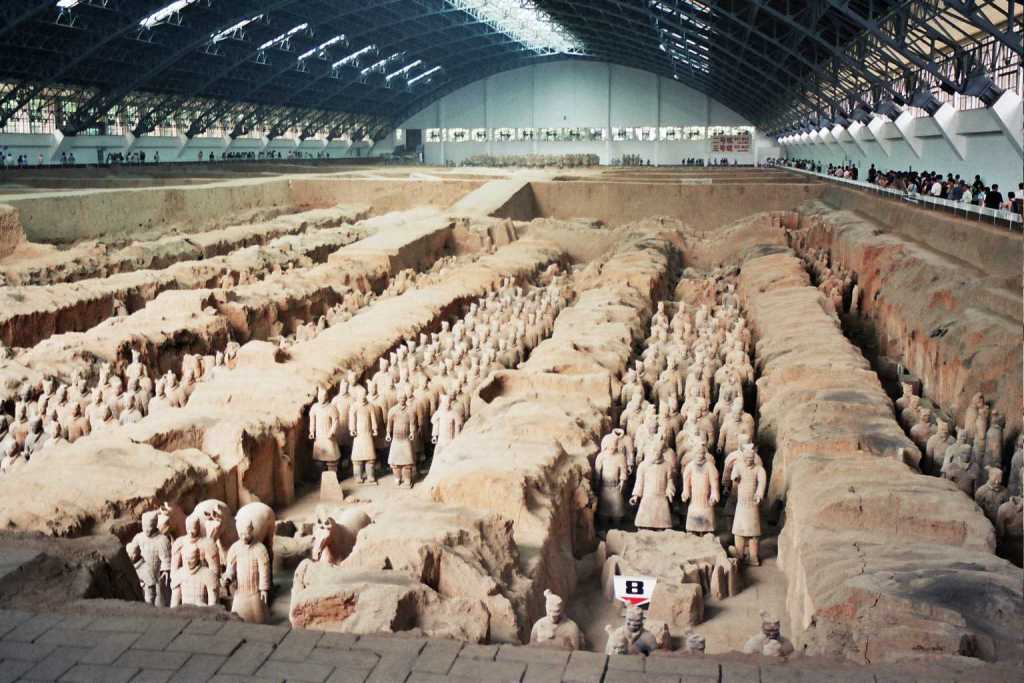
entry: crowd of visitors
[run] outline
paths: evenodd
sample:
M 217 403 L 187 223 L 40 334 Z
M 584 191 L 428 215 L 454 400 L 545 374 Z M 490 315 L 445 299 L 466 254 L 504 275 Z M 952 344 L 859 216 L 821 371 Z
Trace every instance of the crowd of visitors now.
M 1010 211 L 1024 216 L 1024 183 L 1019 183 L 1017 190 L 1008 192 L 1005 198 L 997 183 L 986 184 L 980 175 L 975 175 L 972 181 L 952 173 L 943 174 L 931 171 L 897 170 L 879 170 L 872 164 L 866 174 L 866 182 L 880 187 L 893 189 L 911 195 L 924 195 L 991 209 Z M 859 180 L 859 168 L 854 165 L 829 165 L 823 169 L 822 165 L 812 160 L 772 159 L 770 165 L 790 167 L 820 173 L 839 178 Z
M 9 168 L 27 168 L 31 166 L 31 159 L 29 154 L 19 154 L 16 158 L 8 147 L 4 146 L 0 151 L 0 169 Z M 37 155 L 36 165 L 41 166 L 44 164 L 44 155 L 41 153 Z

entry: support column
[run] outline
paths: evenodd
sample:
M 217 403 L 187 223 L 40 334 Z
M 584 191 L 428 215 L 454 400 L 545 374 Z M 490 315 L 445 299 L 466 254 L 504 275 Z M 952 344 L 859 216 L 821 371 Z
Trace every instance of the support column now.
M 959 112 L 953 107 L 946 102 L 932 117 L 942 134 L 961 160 L 966 160 L 966 146 L 964 136 L 960 135 L 958 131 L 958 118 Z
M 447 160 L 447 152 L 446 148 L 447 142 L 445 138 L 444 127 L 444 123 L 445 119 L 444 114 L 444 106 L 445 98 L 441 97 L 438 101 L 438 127 L 441 133 L 440 148 L 441 153 L 440 164 L 445 167 Z
M 921 141 L 915 137 L 912 130 L 915 125 L 913 122 L 915 118 L 911 113 L 904 111 L 897 118 L 894 122 L 894 125 L 899 131 L 917 158 L 922 158 Z
M 887 117 L 880 115 L 872 119 L 867 127 L 876 142 L 887 157 L 891 156 L 891 143 L 884 137 L 884 129 L 887 123 L 891 123 Z
M 610 65 L 606 65 L 607 77 L 607 93 L 606 129 L 607 133 L 606 140 L 606 164 L 610 166 L 612 158 L 612 138 L 613 140 L 611 112 L 612 104 L 612 73 Z
M 863 135 L 862 131 L 866 129 L 866 126 L 860 122 L 854 121 L 848 126 L 847 131 L 850 138 L 856 147 L 865 158 L 868 156 L 865 148 L 863 144 Z
M 989 110 L 1003 131 L 1011 141 L 1019 154 L 1024 152 L 1024 100 L 1015 92 L 1007 90 Z

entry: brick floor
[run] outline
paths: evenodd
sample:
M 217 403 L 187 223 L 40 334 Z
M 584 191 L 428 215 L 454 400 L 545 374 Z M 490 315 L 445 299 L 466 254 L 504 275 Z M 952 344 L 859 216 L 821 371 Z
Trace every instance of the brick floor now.
M 299 681 L 309 683 L 862 683 L 1005 683 L 1017 680 L 1019 672 L 1011 667 L 968 663 L 964 665 L 913 663 L 913 670 L 902 670 L 898 664 L 863 667 L 837 661 L 797 658 L 787 662 L 738 655 L 724 656 L 655 655 L 649 658 L 604 655 L 592 652 L 570 652 L 511 645 L 476 645 L 447 640 L 378 635 L 363 636 L 229 622 L 155 617 L 115 617 L 80 615 L 38 615 L 0 609 L 0 683 L 20 681 L 55 681 L 59 683 L 223 683 Z

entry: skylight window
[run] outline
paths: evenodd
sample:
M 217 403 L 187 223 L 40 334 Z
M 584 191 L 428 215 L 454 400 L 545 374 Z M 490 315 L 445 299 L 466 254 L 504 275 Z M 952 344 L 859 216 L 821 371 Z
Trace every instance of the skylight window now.
M 429 79 L 433 75 L 441 70 L 441 66 L 436 66 L 411 79 L 406 83 L 411 86 L 420 81 L 425 79 Z
M 56 6 L 61 9 L 69 9 L 73 8 L 79 4 L 81 0 L 58 0 Z
M 360 73 L 364 77 L 375 71 L 383 73 L 390 64 L 398 60 L 402 60 L 405 56 L 405 52 L 398 52 L 400 53 L 395 53 L 367 67 L 362 69 Z
M 144 28 L 151 29 L 165 20 L 198 1 L 199 0 L 176 0 L 153 13 L 140 20 L 139 25 Z
M 308 23 L 304 22 L 275 37 L 265 42 L 259 46 L 258 50 L 264 50 L 286 42 L 290 37 L 308 28 Z
M 417 67 L 423 64 L 422 59 L 417 59 L 404 67 L 390 74 L 386 75 L 385 80 L 388 84 L 395 78 L 406 75 Z
M 334 37 L 309 50 L 298 56 L 298 61 L 302 61 L 314 55 L 320 54 L 333 45 L 345 41 L 346 36 L 342 34 Z
M 560 53 L 581 54 L 584 50 L 583 44 L 537 5 L 533 0 L 447 0 L 448 4 L 469 14 L 475 18 L 533 51 L 544 54 Z
M 658 0 L 650 2 L 651 7 L 685 25 L 705 32 L 710 28 L 708 23 L 693 15 L 710 17 L 711 12 L 709 7 L 705 4 L 696 0 L 683 0 L 678 4 L 686 8 L 685 10 Z
M 260 20 L 264 17 L 263 13 L 250 18 L 242 20 L 231 26 L 210 36 L 212 43 L 217 43 L 234 36 L 240 31 L 250 24 Z
M 362 56 L 372 53 L 375 53 L 377 49 L 376 45 L 371 44 L 333 63 L 331 68 L 335 69 L 352 64 L 356 64 Z

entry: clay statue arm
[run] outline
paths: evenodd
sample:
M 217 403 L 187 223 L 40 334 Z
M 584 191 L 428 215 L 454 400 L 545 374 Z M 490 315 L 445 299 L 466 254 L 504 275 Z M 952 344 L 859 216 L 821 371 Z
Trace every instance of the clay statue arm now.
M 236 566 L 235 554 L 229 550 L 225 564 L 225 569 L 221 577 L 221 584 L 228 589 L 235 579 Z
M 765 470 L 761 467 L 757 467 L 757 485 L 754 500 L 755 503 L 760 503 L 764 495 L 766 487 L 766 475 Z
M 211 579 L 205 587 L 205 596 L 207 605 L 212 607 L 218 604 L 219 593 L 216 579 L 211 577 Z
M 269 593 L 271 586 L 271 578 L 269 556 L 265 546 L 260 546 L 261 552 L 259 552 L 257 561 L 258 565 L 258 581 L 260 597 L 265 606 L 269 604 Z
M 689 471 L 684 471 L 682 479 L 683 481 L 683 486 L 681 495 L 681 499 L 684 503 L 689 500 L 691 495 L 691 484 L 690 479 L 691 479 Z
M 171 547 L 170 540 L 165 537 L 161 536 L 162 541 L 159 545 L 159 552 L 160 574 L 167 580 L 169 580 L 171 567 Z
M 357 421 L 356 416 L 356 407 L 354 404 L 349 410 L 349 418 L 348 422 L 349 426 L 349 435 L 354 438 L 357 435 L 356 430 L 356 425 Z
M 710 467 L 709 478 L 710 493 L 709 500 L 712 506 L 716 504 L 720 501 L 719 476 L 716 468 Z
M 394 421 L 394 413 L 392 413 L 387 416 L 386 423 L 385 438 L 389 443 L 392 439 L 392 433 Z
M 669 476 L 666 487 L 666 497 L 670 502 L 676 495 L 676 491 L 675 484 L 671 476 Z
M 309 424 L 308 437 L 311 441 L 315 440 L 316 436 L 316 431 L 315 427 L 316 423 L 316 417 L 312 409 L 309 416 Z
M 638 503 L 643 494 L 644 482 L 644 477 L 638 473 L 632 494 L 632 495 L 629 501 L 630 505 L 634 506 L 638 505 Z
M 725 447 L 727 429 L 723 426 L 719 431 L 717 443 L 717 448 L 721 453 Z
M 327 411 L 328 415 L 327 438 L 333 438 L 337 431 L 340 421 L 340 419 L 336 408 L 328 403 L 329 407 Z

